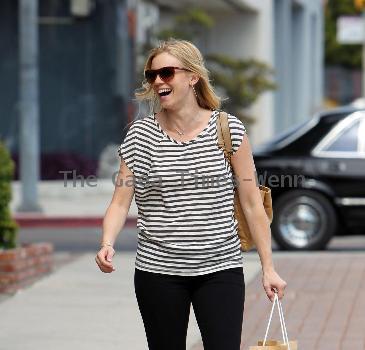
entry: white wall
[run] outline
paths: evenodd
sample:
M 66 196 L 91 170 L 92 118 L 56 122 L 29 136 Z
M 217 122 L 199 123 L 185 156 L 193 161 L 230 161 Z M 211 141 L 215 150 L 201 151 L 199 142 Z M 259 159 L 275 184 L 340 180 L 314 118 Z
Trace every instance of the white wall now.
M 234 12 L 230 13 L 214 13 L 215 23 L 216 23 L 215 27 L 211 30 L 210 34 L 207 38 L 207 44 L 206 49 L 207 53 L 214 52 L 229 54 L 235 58 L 252 58 L 255 54 L 255 45 L 256 47 L 255 39 L 257 35 L 257 22 L 256 15 L 251 13 L 241 13 Z
M 257 1 L 258 12 L 251 12 L 253 11 L 214 14 L 216 21 L 216 26 L 211 32 L 207 40 L 206 51 L 228 53 L 233 57 L 242 59 L 255 58 L 268 64 L 273 67 L 272 17 L 272 7 L 271 2 L 261 3 Z M 273 92 L 267 92 L 261 96 L 249 111 L 257 120 L 251 129 L 249 137 L 253 145 L 259 144 L 272 136 L 273 132 Z
M 255 49 L 255 54 L 256 58 L 265 62 L 272 67 L 274 66 L 273 47 L 273 17 L 272 13 L 273 9 L 271 1 L 257 1 L 257 4 L 260 4 L 261 8 L 257 15 Z M 273 122 L 274 120 L 274 97 L 273 92 L 265 92 L 253 106 L 252 110 L 254 115 L 257 117 L 257 121 L 252 129 L 251 138 L 249 135 L 252 144 L 255 145 L 259 144 L 271 138 L 274 132 Z

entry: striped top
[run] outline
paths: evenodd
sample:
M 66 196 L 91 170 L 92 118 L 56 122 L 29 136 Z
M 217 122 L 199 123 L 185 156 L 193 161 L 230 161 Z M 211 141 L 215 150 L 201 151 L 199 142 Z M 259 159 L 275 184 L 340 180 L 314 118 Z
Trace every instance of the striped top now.
M 138 243 L 135 264 L 136 269 L 159 273 L 189 276 L 200 275 L 235 267 L 242 267 L 242 258 L 237 230 L 237 222 L 234 217 L 234 192 L 232 172 L 223 152 L 218 146 L 216 122 L 219 111 L 213 110 L 208 124 L 194 139 L 184 142 L 175 140 L 164 131 L 153 114 L 133 122 L 117 152 L 134 175 L 135 199 L 138 210 Z M 235 116 L 228 114 L 228 118 L 231 134 L 233 151 L 235 152 L 241 143 L 246 130 L 242 122 Z

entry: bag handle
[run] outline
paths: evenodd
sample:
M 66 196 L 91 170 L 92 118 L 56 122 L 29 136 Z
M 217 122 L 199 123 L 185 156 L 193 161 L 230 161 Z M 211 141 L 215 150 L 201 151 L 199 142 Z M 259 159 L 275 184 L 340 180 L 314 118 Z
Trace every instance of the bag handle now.
M 218 146 L 224 151 L 225 155 L 228 160 L 230 165 L 231 165 L 231 156 L 233 153 L 231 137 L 228 120 L 228 115 L 226 112 L 220 111 L 218 116 L 217 123 L 217 124 Z
M 282 307 L 282 304 L 278 298 L 278 295 L 277 297 L 277 302 L 279 309 L 279 313 L 281 313 L 282 325 L 283 323 L 283 329 L 285 334 L 286 340 L 288 346 L 288 350 L 290 350 L 289 338 L 288 337 L 287 330 L 285 322 L 284 315 Z
M 274 309 L 276 303 L 277 303 L 279 314 L 280 321 L 283 340 L 284 344 L 288 346 L 288 350 L 291 350 L 286 327 L 284 318 L 284 314 L 283 312 L 281 303 L 278 297 L 277 292 L 275 292 L 274 302 L 273 303 L 271 311 L 269 320 L 265 334 L 265 337 L 263 342 L 263 346 L 265 346 L 266 341 L 271 322 Z

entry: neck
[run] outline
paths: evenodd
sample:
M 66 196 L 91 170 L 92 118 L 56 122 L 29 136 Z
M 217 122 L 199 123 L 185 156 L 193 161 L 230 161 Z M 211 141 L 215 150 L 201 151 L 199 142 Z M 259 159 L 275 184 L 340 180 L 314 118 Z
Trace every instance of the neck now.
M 201 114 L 202 109 L 197 105 L 195 106 L 190 106 L 182 108 L 177 110 L 163 109 L 163 112 L 166 118 L 166 122 L 171 129 L 175 128 L 175 127 L 182 131 L 185 131 L 185 129 L 191 127 L 194 122 L 200 120 Z

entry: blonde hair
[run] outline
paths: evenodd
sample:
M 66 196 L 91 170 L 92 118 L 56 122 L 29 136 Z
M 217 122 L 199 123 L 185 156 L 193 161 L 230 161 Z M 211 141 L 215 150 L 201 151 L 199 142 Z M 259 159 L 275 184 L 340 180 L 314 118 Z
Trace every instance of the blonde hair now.
M 194 85 L 197 96 L 197 102 L 200 107 L 212 110 L 221 108 L 221 98 L 216 95 L 209 79 L 209 72 L 205 66 L 203 56 L 197 47 L 189 41 L 172 38 L 165 41 L 161 41 L 158 47 L 151 49 L 148 56 L 145 64 L 144 71 L 151 68 L 153 58 L 161 53 L 166 52 L 180 60 L 183 66 L 199 76 L 199 81 Z M 151 112 L 152 113 L 161 109 L 158 96 L 157 96 L 152 87 L 145 79 L 142 83 L 142 92 L 135 92 L 135 96 L 138 101 L 148 100 Z

